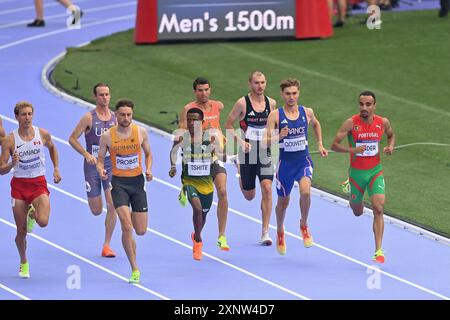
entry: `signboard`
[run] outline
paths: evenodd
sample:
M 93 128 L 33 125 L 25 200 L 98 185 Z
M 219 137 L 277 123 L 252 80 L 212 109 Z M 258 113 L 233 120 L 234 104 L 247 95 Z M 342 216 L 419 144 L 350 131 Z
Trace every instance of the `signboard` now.
M 295 0 L 266 1 L 256 0 L 237 1 L 233 0 L 221 0 L 217 1 L 207 0 L 167 0 L 158 2 L 158 40 L 198 39 L 248 38 L 264 35 L 268 37 L 285 36 L 295 37 Z
M 154 43 L 160 41 L 212 39 L 256 38 L 265 37 L 327 37 L 332 35 L 331 22 L 328 15 L 327 0 L 139 0 L 136 24 L 135 43 Z

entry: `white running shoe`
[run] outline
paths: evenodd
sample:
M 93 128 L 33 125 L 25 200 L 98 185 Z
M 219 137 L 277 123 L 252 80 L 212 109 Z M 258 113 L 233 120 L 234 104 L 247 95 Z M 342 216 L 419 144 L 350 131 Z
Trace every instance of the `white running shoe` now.
M 269 232 L 267 231 L 265 232 L 263 232 L 260 241 L 259 239 L 259 243 L 263 246 L 268 246 L 272 245 L 272 241 L 273 242 L 269 235 Z

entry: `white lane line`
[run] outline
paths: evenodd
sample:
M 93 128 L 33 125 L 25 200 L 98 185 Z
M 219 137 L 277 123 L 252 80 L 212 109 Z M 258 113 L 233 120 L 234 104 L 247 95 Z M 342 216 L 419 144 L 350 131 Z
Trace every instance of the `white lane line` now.
M 227 266 L 238 271 L 258 280 L 267 284 L 275 288 L 297 297 L 304 300 L 311 300 L 311 299 L 303 295 L 291 290 L 284 287 L 280 285 L 255 274 L 245 269 L 232 264 L 205 252 L 203 252 L 203 255 L 209 257 L 209 258 Z M 186 244 L 180 241 L 169 236 L 152 229 L 147 228 L 147 230 L 159 236 L 168 240 L 184 247 L 192 251 L 192 246 Z
M 44 238 L 32 233 L 27 234 L 34 238 L 47 244 L 48 245 L 66 253 L 86 263 L 107 273 L 123 281 L 128 282 L 128 278 L 125 277 L 86 258 L 67 249 Z M 161 299 L 166 300 L 171 300 L 167 297 L 140 284 L 132 284 L 135 286 L 151 294 L 156 296 Z M 16 225 L 0 217 L 0 222 L 1 222 L 15 229 L 16 229 Z M 50 184 L 49 187 L 53 187 Z
M 450 147 L 450 144 L 445 143 L 427 142 L 414 142 L 416 143 L 412 143 L 401 145 L 397 145 L 399 146 L 394 147 L 395 150 L 405 148 L 410 146 L 423 145 L 440 146 Z
M 32 41 L 44 38 L 58 34 L 74 31 L 73 29 L 63 28 L 65 29 L 61 29 L 46 33 L 44 33 L 29 37 L 9 43 L 0 46 L 0 51 L 15 46 Z M 132 15 L 127 15 L 119 17 L 116 17 L 94 22 L 83 24 L 81 30 L 84 28 L 115 22 L 134 19 L 136 14 L 130 14 Z
M 407 280 L 384 271 L 380 269 L 348 256 L 337 251 L 324 246 L 314 241 L 314 246 L 352 262 L 378 272 L 396 280 L 416 288 L 430 294 L 438 297 L 442 299 L 449 300 L 450 298 L 446 296 L 431 290 Z M 235 213 L 235 214 L 244 218 L 255 222 L 262 225 L 262 221 L 259 219 L 250 216 L 246 214 L 231 208 L 229 208 L 229 211 Z M 154 180 L 163 184 L 175 190 L 180 191 L 181 186 L 177 186 L 163 180 L 153 177 Z M 296 234 L 286 231 L 285 230 L 285 234 L 297 239 L 302 240 L 302 238 Z M 270 229 L 277 230 L 276 226 L 272 225 L 269 225 Z M 217 202 L 213 201 L 213 205 L 218 206 Z
M 308 300 L 311 299 L 301 294 L 284 287 L 264 278 L 253 273 L 247 270 L 227 262 L 217 257 L 207 253 L 208 252 L 203 252 L 203 256 L 204 255 L 214 260 L 238 271 L 252 277 L 269 285 L 301 299 Z M 185 243 L 175 239 L 165 234 L 150 228 L 147 228 L 148 231 L 157 235 L 165 239 L 175 243 L 184 247 L 191 251 L 192 247 Z M 65 195 L 81 202 L 88 205 L 88 201 L 65 190 L 55 186 L 51 184 L 48 184 L 49 188 L 53 189 Z M 106 212 L 105 207 L 102 211 Z
M 85 12 L 85 16 L 86 18 L 86 14 L 101 11 L 109 10 L 114 9 L 131 6 L 135 6 L 137 2 L 133 1 L 132 2 L 128 2 L 112 5 L 97 7 L 87 9 L 83 9 L 84 14 Z M 20 26 L 24 25 L 29 22 L 30 22 L 30 19 L 26 20 L 18 21 L 16 22 L 3 25 L 0 25 L 0 29 L 11 28 L 9 27 Z M 50 15 L 45 17 L 45 21 L 46 21 L 58 18 L 68 17 L 70 16 L 66 13 L 62 14 Z M 83 28 L 84 24 L 83 19 L 83 17 L 81 23 L 81 28 Z M 99 17 L 97 20 L 100 19 Z
M 445 300 L 450 300 L 450 298 L 446 296 L 429 289 L 397 276 L 382 270 L 381 270 L 363 262 L 346 255 L 315 242 L 313 245 L 328 252 L 372 270 L 376 271 L 389 277 L 418 289 L 425 292 Z M 246 219 L 262 224 L 262 221 L 239 211 L 231 208 L 228 210 Z M 152 179 L 169 187 L 178 191 L 179 192 L 181 187 L 170 183 L 161 179 L 155 177 Z M 87 202 L 87 201 L 63 190 L 56 187 L 53 187 L 57 190 L 74 198 Z M 303 239 L 292 232 L 285 231 L 285 235 L 286 234 L 293 237 L 299 239 Z M 11 119 L 11 118 L 4 116 L 0 114 L 2 118 L 10 122 L 17 124 L 17 121 Z M 52 136 L 54 140 L 64 143 L 65 145 L 69 145 L 69 143 L 62 139 Z M 269 225 L 270 228 L 276 230 L 276 226 Z M 213 202 L 213 205 L 217 206 L 217 202 Z M 50 188 L 52 186 L 49 184 Z
M 12 9 L 1 11 L 0 10 L 0 15 L 4 15 L 14 13 L 31 10 L 35 11 L 35 6 L 27 6 L 25 7 L 20 7 Z M 44 7 L 44 12 L 46 8 L 58 6 L 63 6 L 59 3 L 51 3 L 49 4 L 45 4 Z M 90 1 L 92 0 L 77 0 L 76 2 L 77 4 L 80 3 Z
M 247 56 L 292 70 L 296 70 L 300 72 L 324 79 L 360 90 L 364 90 L 371 87 L 363 84 L 354 83 L 331 75 L 322 73 L 277 59 L 268 57 L 257 53 L 257 52 L 244 49 L 231 44 L 220 44 L 224 47 Z M 450 116 L 450 112 L 440 109 L 436 107 L 414 101 L 388 93 L 379 89 L 373 88 L 374 91 L 379 95 L 387 97 L 404 104 L 412 105 L 421 109 L 442 115 Z
M 23 300 L 31 300 L 31 299 L 24 295 L 6 286 L 1 283 L 0 284 L 0 288 L 5 290 L 5 291 L 9 292 L 14 295 L 22 299 Z

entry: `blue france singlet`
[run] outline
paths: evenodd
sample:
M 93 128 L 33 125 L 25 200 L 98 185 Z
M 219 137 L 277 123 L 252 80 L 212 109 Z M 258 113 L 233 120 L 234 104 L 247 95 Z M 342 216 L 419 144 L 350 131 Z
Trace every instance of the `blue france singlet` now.
M 308 143 L 308 122 L 304 106 L 298 105 L 299 115 L 296 120 L 291 120 L 287 118 L 283 107 L 279 108 L 279 133 L 284 127 L 288 126 L 289 132 L 286 137 L 279 141 L 280 160 L 305 160 L 309 156 Z

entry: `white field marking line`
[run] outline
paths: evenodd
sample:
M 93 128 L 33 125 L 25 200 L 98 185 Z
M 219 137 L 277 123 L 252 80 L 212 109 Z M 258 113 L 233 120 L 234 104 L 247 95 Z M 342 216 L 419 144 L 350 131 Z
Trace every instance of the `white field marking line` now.
M 37 239 L 47 244 L 48 245 L 66 253 L 86 263 L 107 273 L 128 283 L 128 279 L 115 272 L 104 267 L 96 263 L 73 252 L 42 237 L 32 233 L 30 233 L 27 235 Z M 149 293 L 158 297 L 163 300 L 171 300 L 167 297 L 146 287 L 139 284 L 132 284 L 135 286 Z M 0 217 L 0 222 L 1 222 L 15 229 L 16 229 L 16 225 Z M 56 188 L 51 185 L 48 186 L 57 190 Z M 72 195 L 74 197 L 79 199 L 76 200 L 84 200 Z
M 438 297 L 446 300 L 450 300 L 450 298 L 412 282 L 379 269 L 372 266 L 363 262 L 341 253 L 337 251 L 321 245 L 316 242 L 315 241 L 314 246 L 315 246 L 340 257 L 365 267 L 372 270 L 379 272 L 391 278 L 414 287 L 425 292 Z M 246 214 L 231 208 L 228 209 L 228 210 L 242 217 L 255 222 L 262 224 L 261 220 L 254 218 Z M 181 187 L 170 183 L 156 177 L 153 177 L 153 181 L 154 180 L 171 188 L 180 191 Z M 87 204 L 87 201 L 63 190 L 49 184 L 49 186 L 73 198 L 81 201 Z M 291 232 L 285 231 L 285 234 L 289 235 L 295 238 L 302 240 L 302 238 Z M 61 142 L 66 145 L 70 145 L 67 141 L 54 137 L 55 141 Z M 10 121 L 13 120 L 8 117 L 1 116 L 6 120 Z M 276 230 L 276 226 L 270 225 L 269 226 L 271 229 Z M 213 201 L 213 205 L 217 206 L 217 202 Z M 13 121 L 17 124 L 15 120 Z
M 341 84 L 355 88 L 359 90 L 364 90 L 372 86 L 366 86 L 363 84 L 359 84 L 355 83 L 330 75 L 322 73 L 279 60 L 275 59 L 253 52 L 248 51 L 230 44 L 223 44 L 221 45 L 237 52 L 248 56 L 254 58 L 276 65 L 286 68 L 292 69 L 314 76 L 332 81 Z M 447 116 L 450 116 L 450 112 L 439 109 L 435 107 L 413 101 L 400 97 L 394 95 L 384 91 L 378 89 L 372 88 L 379 96 L 384 96 L 405 104 L 413 105 L 421 109 Z
M 23 300 L 31 300 L 31 299 L 12 289 L 0 283 L 0 288 L 4 289 L 5 291 L 9 292 L 14 295 L 22 299 Z
M 28 7 L 23 7 L 12 9 L 7 10 L 3 11 L 0 11 L 0 15 L 4 15 L 12 13 L 20 12 L 30 10 L 35 10 L 35 6 L 26 6 Z M 46 8 L 57 6 L 63 6 L 59 3 L 49 3 L 51 4 L 46 4 L 44 7 L 44 12 Z M 89 1 L 91 0 L 77 0 L 77 4 L 80 3 Z
M 227 262 L 203 251 L 203 255 L 207 256 L 210 258 L 227 266 L 252 277 L 267 284 L 294 296 L 305 300 L 309 300 L 311 299 L 275 283 L 271 281 L 257 275 L 237 266 Z M 192 251 L 192 246 L 186 244 L 167 235 L 159 232 L 153 229 L 147 228 L 147 230 L 159 236 L 182 246 Z M 81 202 L 88 205 L 88 201 L 62 189 L 51 184 L 48 184 L 49 187 L 65 195 Z M 102 211 L 106 212 L 105 207 Z
M 29 37 L 19 40 L 0 46 L 0 50 L 2 50 L 22 44 L 28 42 L 48 37 L 54 35 L 67 32 L 73 31 L 73 29 L 65 28 L 50 32 L 37 35 Z M 111 18 L 104 20 L 83 24 L 81 29 L 88 27 L 94 26 L 125 20 L 129 20 L 135 18 L 135 14 L 130 14 L 132 15 L 127 15 L 119 17 Z
M 449 300 L 450 298 L 431 290 L 407 280 L 394 275 L 377 268 L 353 258 L 334 250 L 314 242 L 314 246 L 322 249 L 328 252 L 360 265 L 378 272 L 383 274 L 391 278 L 414 287 L 425 292 L 443 299 Z M 256 218 L 250 216 L 246 214 L 231 208 L 228 209 L 228 210 L 242 217 L 255 222 L 262 224 L 262 221 Z M 154 180 L 174 189 L 180 191 L 181 187 L 172 184 L 162 180 L 154 177 Z M 297 239 L 302 240 L 302 237 L 290 232 L 286 231 L 285 230 L 285 234 Z M 274 230 L 277 230 L 276 226 L 270 224 L 269 227 Z M 217 206 L 218 204 L 214 200 L 213 205 Z
M 91 8 L 87 9 L 83 9 L 84 14 L 85 13 L 91 13 L 105 10 L 113 9 L 130 6 L 137 4 L 134 0 L 133 2 L 128 2 L 120 4 L 104 6 L 100 7 Z M 31 20 L 29 18 L 28 20 L 24 20 L 8 24 L 2 25 L 0 25 L 0 29 L 3 29 L 15 26 L 23 25 Z M 63 17 L 69 17 L 67 13 L 63 14 L 61 14 L 46 16 L 45 21 Z M 84 25 L 84 22 L 81 26 L 82 29 Z
M 401 145 L 394 147 L 395 150 L 405 148 L 410 146 L 421 145 L 441 146 L 450 147 L 450 144 L 443 143 L 427 142 L 414 142 L 416 143 L 412 143 Z
M 414 142 L 416 143 L 412 143 L 401 145 L 396 146 L 395 145 L 394 150 L 402 149 L 411 146 L 422 145 L 435 146 L 439 146 L 450 147 L 450 144 L 443 143 L 429 142 Z M 310 151 L 311 154 L 317 154 L 320 152 L 318 151 Z M 332 150 L 328 150 L 329 153 L 336 153 L 336 152 Z

